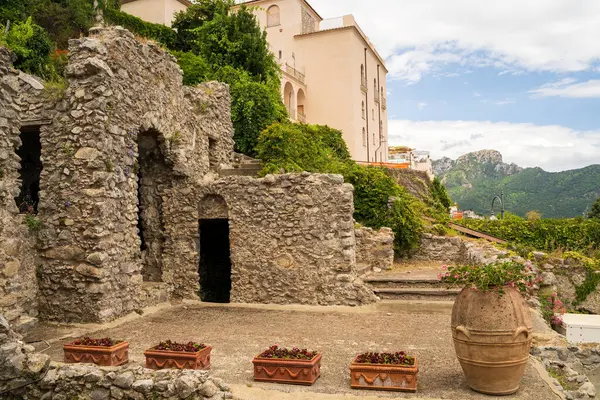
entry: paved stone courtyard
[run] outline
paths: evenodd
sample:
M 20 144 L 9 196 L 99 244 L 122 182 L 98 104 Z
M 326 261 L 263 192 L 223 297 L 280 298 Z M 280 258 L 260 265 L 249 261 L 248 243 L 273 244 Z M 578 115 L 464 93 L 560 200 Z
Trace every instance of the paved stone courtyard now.
M 143 351 L 160 340 L 170 339 L 179 341 L 192 340 L 201 341 L 213 346 L 211 373 L 233 385 L 234 394 L 243 399 L 311 399 L 380 398 L 487 399 L 491 398 L 473 392 L 466 386 L 460 366 L 455 358 L 449 326 L 451 302 L 388 302 L 357 308 L 344 307 L 324 308 L 304 306 L 224 305 L 189 303 L 162 309 L 141 316 L 117 321 L 98 331 L 99 325 L 42 326 L 25 338 L 30 341 L 42 339 L 50 340 L 51 347 L 46 351 L 55 361 L 62 361 L 62 344 L 69 340 L 65 336 L 87 333 L 95 337 L 106 336 L 130 341 L 131 363 L 143 364 L 144 360 Z M 350 390 L 348 365 L 355 354 L 366 350 L 378 351 L 406 350 L 418 357 L 420 366 L 418 394 L 405 394 Z M 266 384 L 253 382 L 251 359 L 263 349 L 274 343 L 284 346 L 303 346 L 323 352 L 322 377 L 311 387 Z M 503 398 L 532 399 L 553 399 L 558 398 L 540 375 L 533 361 L 528 366 L 519 393 Z M 44 348 L 44 343 L 38 343 L 35 347 Z

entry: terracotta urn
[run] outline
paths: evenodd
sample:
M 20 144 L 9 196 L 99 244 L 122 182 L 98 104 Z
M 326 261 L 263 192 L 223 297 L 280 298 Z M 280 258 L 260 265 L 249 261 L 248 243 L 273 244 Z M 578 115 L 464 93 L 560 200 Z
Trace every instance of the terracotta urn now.
M 416 392 L 417 385 L 418 362 L 416 358 L 413 366 L 400 365 L 374 364 L 357 363 L 358 355 L 350 365 L 351 387 L 355 389 L 369 389 L 376 390 L 397 391 Z
M 531 342 L 532 324 L 529 309 L 520 293 L 512 287 L 505 287 L 502 295 L 498 290 L 482 291 L 471 288 L 464 288 L 458 296 L 453 306 L 451 328 L 456 354 L 464 372 L 468 385 L 474 390 L 489 395 L 506 395 L 514 393 L 518 390 L 528 360 Z
M 260 354 L 253 359 L 254 369 L 254 380 L 257 381 L 282 383 L 302 385 L 310 385 L 314 384 L 320 375 L 321 354 L 317 354 L 312 360 L 280 359 L 260 358 Z
M 174 351 L 156 350 L 152 348 L 145 351 L 144 354 L 146 358 L 146 368 L 157 370 L 162 369 L 183 369 L 206 370 L 210 370 L 210 359 L 211 347 L 208 346 L 196 352 Z
M 128 363 L 129 342 L 121 342 L 111 346 L 100 346 L 78 345 L 72 343 L 63 345 L 64 357 L 64 363 L 92 363 L 101 366 L 118 366 Z

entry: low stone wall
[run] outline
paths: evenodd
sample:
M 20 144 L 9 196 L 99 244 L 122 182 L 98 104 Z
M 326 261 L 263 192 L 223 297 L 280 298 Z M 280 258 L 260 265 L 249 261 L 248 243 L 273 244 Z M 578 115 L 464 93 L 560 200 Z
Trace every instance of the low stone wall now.
M 596 389 L 594 385 L 600 384 L 600 378 L 597 371 L 600 366 L 600 346 L 593 348 L 581 348 L 577 346 L 571 346 L 567 347 L 533 347 L 530 353 L 541 360 L 542 364 L 553 378 L 555 378 L 555 385 L 558 390 L 564 393 L 566 399 L 591 399 L 596 398 Z M 592 376 L 593 382 L 588 376 Z
M 220 379 L 210 377 L 208 372 L 191 370 L 166 370 L 154 371 L 138 366 L 108 367 L 99 367 L 89 364 L 66 364 L 50 362 L 48 355 L 35 353 L 33 347 L 23 343 L 18 335 L 10 329 L 7 320 L 0 314 L 0 398 L 8 400 L 46 400 L 51 399 L 62 400 L 81 399 L 104 400 L 113 399 L 117 400 L 170 399 L 206 399 L 215 400 L 234 399 L 229 387 Z
M 424 233 L 421 238 L 420 246 L 412 256 L 414 259 L 428 261 L 439 261 L 451 263 L 481 265 L 487 264 L 508 256 L 509 252 L 505 250 L 498 249 L 491 244 L 483 241 L 467 240 L 460 237 L 436 236 L 429 233 Z
M 369 271 L 379 272 L 382 270 L 388 270 L 392 268 L 394 260 L 394 232 L 389 228 L 382 228 L 378 230 L 361 226 L 355 229 L 356 245 L 356 262 L 358 267 L 368 268 Z

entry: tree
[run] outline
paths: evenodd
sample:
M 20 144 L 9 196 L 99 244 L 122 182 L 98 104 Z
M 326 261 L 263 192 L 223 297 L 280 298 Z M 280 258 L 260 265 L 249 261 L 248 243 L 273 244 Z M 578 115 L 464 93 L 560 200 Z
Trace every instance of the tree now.
M 51 39 L 55 42 L 57 47 L 61 49 L 68 49 L 68 39 L 77 38 L 88 33 L 89 28 L 93 26 L 95 21 L 95 11 L 93 7 L 93 2 L 89 0 L 28 0 L 31 4 L 31 14 L 35 22 L 46 30 Z
M 443 185 L 438 177 L 435 177 L 432 182 L 431 190 L 434 201 L 438 201 L 447 211 L 452 205 L 452 202 L 448 194 L 445 186 Z
M 591 210 L 588 214 L 588 218 L 599 219 L 600 219 L 600 196 L 594 203 L 592 206 Z
M 196 3 L 188 7 L 187 10 L 177 13 L 171 26 L 178 32 L 178 36 L 176 44 L 176 50 L 181 51 L 188 52 L 193 50 L 197 34 L 195 30 L 203 25 L 205 22 L 212 21 L 216 15 L 227 15 L 230 8 L 234 3 L 232 0 L 198 0 Z

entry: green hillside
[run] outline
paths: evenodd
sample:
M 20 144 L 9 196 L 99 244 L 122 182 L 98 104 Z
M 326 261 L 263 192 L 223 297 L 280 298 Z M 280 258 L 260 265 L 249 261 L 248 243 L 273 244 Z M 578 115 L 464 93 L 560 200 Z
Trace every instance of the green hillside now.
M 451 163 L 446 159 L 434 162 L 434 168 L 446 186 L 451 197 L 464 210 L 471 209 L 482 215 L 489 215 L 492 198 L 503 189 L 505 194 L 505 207 L 507 211 L 523 216 L 529 211 L 537 210 L 546 218 L 554 218 L 582 216 L 600 194 L 600 165 L 593 165 L 579 169 L 554 173 L 544 171 L 540 168 L 530 168 L 522 169 L 515 165 L 504 164 L 499 152 L 487 150 L 466 155 Z

